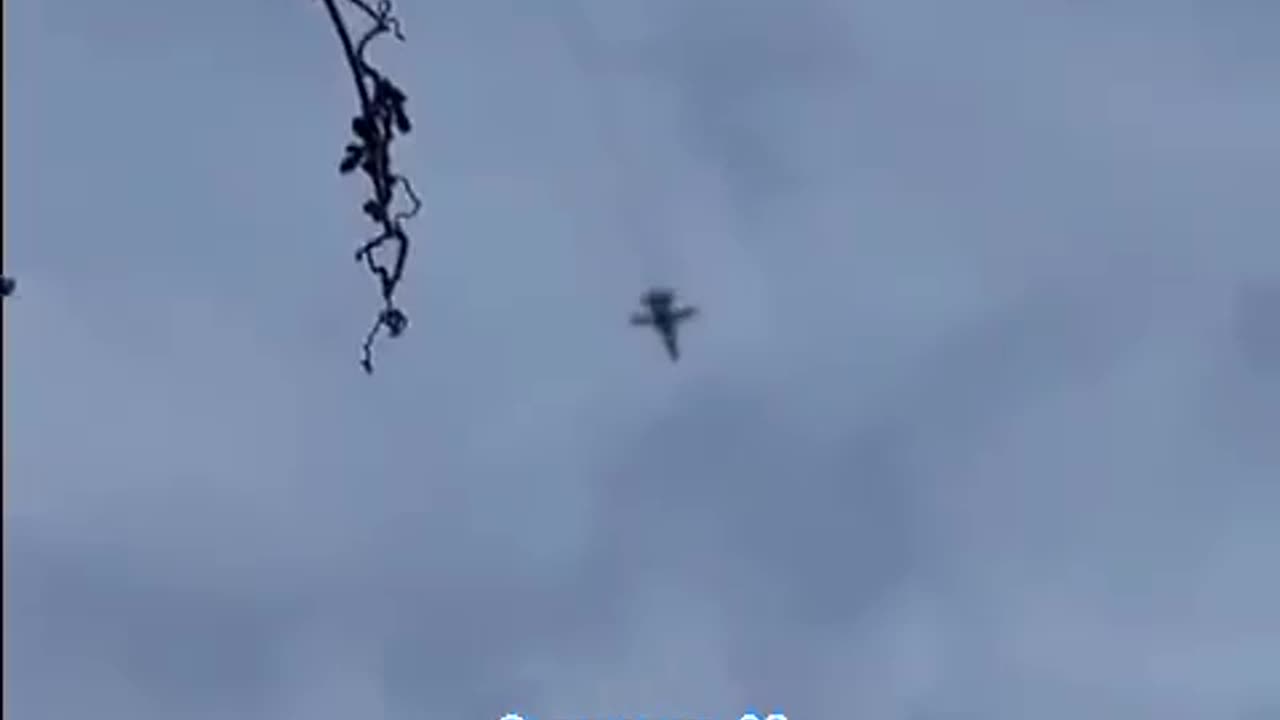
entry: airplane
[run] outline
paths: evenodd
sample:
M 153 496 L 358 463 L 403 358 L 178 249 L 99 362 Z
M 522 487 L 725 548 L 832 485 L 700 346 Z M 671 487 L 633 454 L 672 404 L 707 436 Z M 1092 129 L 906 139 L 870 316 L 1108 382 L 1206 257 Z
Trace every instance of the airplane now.
M 646 306 L 647 312 L 633 313 L 630 319 L 632 326 L 652 326 L 660 333 L 665 347 L 672 362 L 678 361 L 680 355 L 677 340 L 678 324 L 693 317 L 698 313 L 697 307 L 675 307 L 675 291 L 663 288 L 653 288 L 641 297 L 641 303 Z
M 14 293 L 16 289 L 16 280 L 7 276 L 0 276 L 0 297 L 8 297 Z

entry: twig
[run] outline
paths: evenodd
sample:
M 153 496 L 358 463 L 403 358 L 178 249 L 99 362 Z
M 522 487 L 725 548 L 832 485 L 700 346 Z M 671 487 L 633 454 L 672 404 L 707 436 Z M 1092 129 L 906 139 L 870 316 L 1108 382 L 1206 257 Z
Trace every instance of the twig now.
M 404 39 L 390 0 L 379 0 L 376 7 L 363 0 L 346 0 L 373 23 L 356 42 L 337 6 L 337 0 L 323 0 L 341 43 L 359 97 L 360 113 L 351 122 L 356 141 L 347 144 L 339 169 L 343 175 L 360 169 L 371 182 L 373 194 L 363 205 L 363 211 L 379 228 L 379 233 L 361 246 L 355 255 L 379 281 L 383 307 L 363 342 L 361 365 L 369 375 L 373 373 L 373 346 L 380 331 L 385 328 L 390 337 L 399 337 L 408 326 L 408 316 L 395 304 L 394 295 L 402 279 L 411 243 L 402 224 L 420 212 L 422 203 L 407 179 L 392 170 L 390 147 L 395 136 L 410 133 L 412 125 L 405 111 L 406 94 L 366 59 L 370 41 L 389 32 L 400 41 Z M 408 197 L 409 209 L 392 210 L 397 187 Z M 378 259 L 378 253 L 392 243 L 394 254 L 390 266 Z

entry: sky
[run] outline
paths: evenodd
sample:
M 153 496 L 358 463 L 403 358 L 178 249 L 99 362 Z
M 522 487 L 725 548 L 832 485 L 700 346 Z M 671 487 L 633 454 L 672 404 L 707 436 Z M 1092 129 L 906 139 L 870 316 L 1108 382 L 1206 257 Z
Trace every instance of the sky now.
M 1085 2 L 989 0 L 425 0 L 396 3 L 408 41 L 380 43 L 375 54 L 407 92 L 415 130 L 395 151 L 425 201 L 401 298 L 413 324 L 402 338 L 380 345 L 374 377 L 359 369 L 359 342 L 377 308 L 376 285 L 350 256 L 364 236 L 361 180 L 336 173 L 356 99 L 320 2 L 15 0 L 4 4 L 4 266 L 20 283 L 4 306 L 4 711 L 15 720 L 490 720 L 512 710 L 540 720 L 735 720 L 748 706 L 802 720 L 1273 720 L 1280 717 L 1280 443 L 1280 226 L 1279 6 L 1242 0 Z M 626 325 L 641 291 L 667 283 L 703 312 L 683 333 L 684 359 L 667 363 L 657 339 Z

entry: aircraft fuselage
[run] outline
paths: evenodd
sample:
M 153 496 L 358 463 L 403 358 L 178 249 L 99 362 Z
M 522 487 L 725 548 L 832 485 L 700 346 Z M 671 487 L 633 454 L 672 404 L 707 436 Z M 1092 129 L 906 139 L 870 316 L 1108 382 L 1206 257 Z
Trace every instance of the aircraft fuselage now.
M 633 324 L 652 325 L 660 335 L 668 355 L 673 362 L 678 361 L 680 355 L 677 337 L 677 332 L 679 324 L 693 316 L 696 311 L 693 307 L 675 308 L 673 294 L 661 292 L 652 292 L 643 298 L 642 303 L 648 307 L 648 314 L 633 317 Z

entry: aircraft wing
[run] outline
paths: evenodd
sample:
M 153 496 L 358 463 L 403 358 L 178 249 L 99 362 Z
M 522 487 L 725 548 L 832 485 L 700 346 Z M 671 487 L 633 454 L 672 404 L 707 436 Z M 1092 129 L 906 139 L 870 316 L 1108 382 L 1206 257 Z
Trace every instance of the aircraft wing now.
M 672 313 L 672 318 L 676 321 L 682 321 L 693 317 L 698 314 L 698 309 L 694 307 L 685 307 L 677 310 Z
M 630 318 L 630 322 L 632 325 L 639 326 L 650 325 L 654 324 L 654 319 L 651 314 L 641 313 L 633 313 Z

